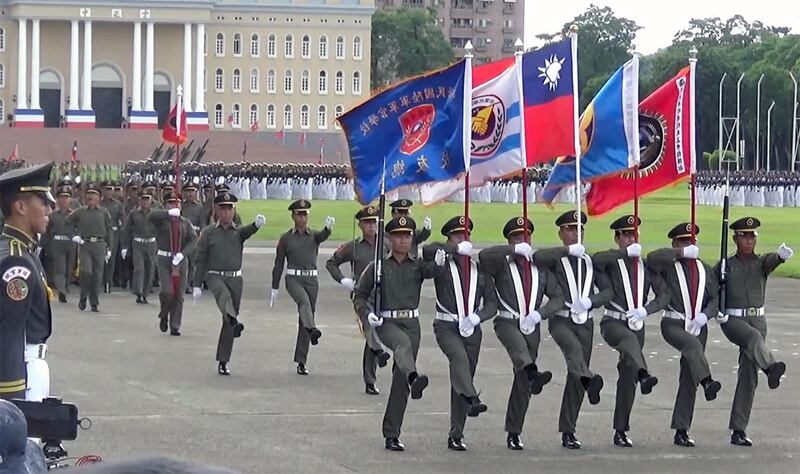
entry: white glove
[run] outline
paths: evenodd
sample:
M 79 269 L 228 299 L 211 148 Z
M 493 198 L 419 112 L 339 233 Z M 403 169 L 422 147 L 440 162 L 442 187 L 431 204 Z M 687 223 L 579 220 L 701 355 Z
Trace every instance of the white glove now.
M 526 259 L 530 259 L 534 253 L 532 247 L 527 242 L 523 242 L 514 245 L 514 253 L 521 256 L 525 257 Z
M 172 263 L 173 266 L 176 266 L 180 264 L 184 258 L 184 256 L 180 251 L 173 256 Z
M 121 257 L 124 261 L 127 257 L 128 253 L 128 249 L 123 248 L 121 251 Z
M 471 255 L 473 251 L 473 246 L 471 242 L 469 241 L 463 241 L 458 244 L 457 254 L 465 256 L 471 256 Z
M 270 294 L 269 307 L 272 308 L 278 297 L 279 291 L 278 289 L 272 289 Z
M 633 243 L 626 248 L 627 256 L 630 257 L 640 257 L 642 249 L 641 245 L 637 243 Z
M 702 329 L 707 323 L 708 322 L 708 318 L 703 312 L 696 314 L 694 319 L 693 322 L 698 329 Z
M 193 299 L 193 303 L 195 306 L 200 299 L 202 294 L 202 289 L 199 287 L 193 287 L 192 293 Z
M 446 252 L 442 249 L 438 249 L 435 254 L 434 261 L 437 266 L 442 266 L 445 264 L 446 258 Z
M 585 247 L 581 244 L 573 244 L 568 246 L 570 256 L 579 257 L 583 257 L 585 254 Z
M 777 249 L 777 253 L 780 258 L 785 261 L 790 259 L 793 255 L 793 250 L 789 247 L 784 244 L 786 243 L 782 243 Z
M 534 326 L 542 321 L 542 317 L 540 313 L 538 311 L 534 311 L 528 315 L 529 321 L 531 321 L 532 322 Z
M 474 313 L 462 319 L 459 323 L 459 330 L 460 334 L 464 337 L 470 337 L 474 332 L 474 328 L 480 324 L 480 318 Z
M 573 302 L 571 308 L 571 312 L 577 314 L 590 311 L 592 308 L 592 303 L 589 297 L 582 297 Z
M 71 240 L 75 243 L 80 245 L 84 244 L 84 240 L 79 236 L 75 235 Z
M 383 318 L 378 316 L 373 313 L 369 313 L 367 319 L 370 326 L 374 328 L 377 327 L 381 326 L 383 323 Z
M 424 229 L 429 230 L 431 230 L 432 224 L 431 218 L 429 217 L 425 217 L 423 224 Z
M 688 259 L 697 259 L 699 255 L 699 248 L 695 245 L 689 245 L 682 248 L 682 254 L 683 258 Z
M 475 327 L 479 326 L 481 322 L 480 318 L 476 313 L 472 313 L 466 318 L 464 319 L 468 319 L 471 323 L 473 327 Z
M 263 214 L 258 214 L 255 218 L 255 222 L 254 222 L 257 229 L 260 229 L 266 222 L 265 216 L 261 215 Z
M 105 257 L 105 262 L 108 262 L 111 258 L 112 253 L 111 252 L 110 250 L 107 250 Z
M 355 283 L 353 279 L 349 278 L 343 278 L 340 282 L 341 285 L 350 291 L 353 291 Z
M 331 216 L 327 216 L 325 220 L 325 226 L 328 230 L 332 230 L 333 227 L 335 223 L 335 218 Z
M 646 318 L 647 314 L 646 310 L 642 307 L 639 307 L 631 310 L 626 313 L 627 318 L 635 322 L 643 321 Z
M 719 313 L 716 319 L 720 324 L 724 324 L 728 322 L 729 316 L 730 315 Z
M 172 217 L 179 217 L 181 216 L 181 212 L 180 208 L 172 208 L 168 210 L 168 215 Z

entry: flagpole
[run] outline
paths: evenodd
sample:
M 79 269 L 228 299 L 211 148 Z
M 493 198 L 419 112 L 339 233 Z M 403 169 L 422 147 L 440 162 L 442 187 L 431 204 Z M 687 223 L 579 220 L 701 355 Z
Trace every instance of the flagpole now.
M 577 58 L 578 50 L 577 46 L 578 36 L 578 26 L 574 24 L 570 28 L 570 33 L 572 60 L 573 104 L 573 120 L 574 142 L 575 170 L 575 194 L 577 219 L 577 243 L 582 245 L 583 233 L 582 213 L 581 160 L 580 126 L 579 117 L 578 69 L 578 63 Z M 577 267 L 578 296 L 582 295 L 581 291 L 583 277 L 582 266 L 578 260 Z
M 180 169 L 180 140 L 182 125 L 183 103 L 183 92 L 182 87 L 179 83 L 177 87 L 176 120 L 176 154 L 174 159 L 173 168 L 175 179 L 175 189 L 179 200 L 181 196 Z M 172 256 L 176 255 L 179 251 L 180 243 L 180 218 L 171 218 L 171 252 Z M 177 267 L 172 265 L 172 274 L 173 304 L 175 304 L 179 295 L 179 272 Z
M 463 149 L 465 166 L 464 211 L 464 240 L 469 242 L 470 238 L 469 228 L 470 218 L 469 208 L 470 200 L 469 192 L 470 186 L 471 146 L 472 90 L 472 69 L 473 47 L 470 40 L 465 46 L 464 100 Z M 469 299 L 469 288 L 471 265 L 471 256 L 464 255 L 463 258 L 463 271 L 462 294 L 464 302 L 464 318 L 468 317 L 471 313 L 471 305 Z
M 527 227 L 528 217 L 528 189 L 527 166 L 527 157 L 525 151 L 525 135 L 524 112 L 520 112 L 520 118 L 521 124 L 520 128 L 521 168 L 522 201 L 523 220 L 524 218 L 523 231 L 524 241 L 530 244 L 530 234 Z M 522 63 L 522 56 L 524 52 L 523 42 L 518 37 L 515 43 L 515 64 L 519 97 L 522 102 L 523 96 Z M 523 288 L 530 288 L 531 282 L 531 270 L 530 265 L 524 265 L 524 284 Z M 526 291 L 524 296 L 526 307 L 523 314 L 523 308 L 519 308 L 520 316 L 527 316 L 527 310 L 530 306 L 530 291 Z
M 697 171 L 694 132 L 695 109 L 694 105 L 695 93 L 695 70 L 697 59 L 697 49 L 693 46 L 689 52 L 690 76 L 690 89 L 689 93 L 690 109 L 690 167 L 691 171 L 690 184 L 690 194 L 691 236 L 691 243 L 696 246 L 696 175 Z M 699 288 L 697 288 L 698 271 L 696 262 L 689 262 L 691 286 L 690 287 L 690 303 L 691 307 L 686 313 L 694 320 L 696 316 L 695 311 Z

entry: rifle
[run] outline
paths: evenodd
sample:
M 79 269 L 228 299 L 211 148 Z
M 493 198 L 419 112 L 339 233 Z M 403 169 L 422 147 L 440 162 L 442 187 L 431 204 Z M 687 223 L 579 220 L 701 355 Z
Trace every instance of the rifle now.
M 385 200 L 385 156 L 384 159 L 383 176 L 381 180 L 381 192 L 379 201 L 378 218 L 378 231 L 377 235 L 374 271 L 375 290 L 374 299 L 374 311 L 376 315 L 380 316 L 381 306 L 382 278 L 382 269 L 384 250 L 384 222 Z
M 725 314 L 727 274 L 728 233 L 729 213 L 729 191 L 730 165 L 728 164 L 725 187 L 725 192 L 723 202 L 723 206 L 721 232 L 719 277 L 719 313 Z
M 156 147 L 150 157 L 151 161 L 159 161 L 160 158 L 163 152 L 163 148 L 164 144 L 163 142 L 157 147 Z
M 179 159 L 180 163 L 185 163 L 190 151 L 191 147 L 193 146 L 194 140 L 190 140 L 189 144 L 181 149 L 181 155 Z
M 194 161 L 198 163 L 200 162 L 204 155 L 206 150 L 206 147 L 210 139 L 206 139 L 202 146 L 198 149 L 196 150 L 194 155 L 193 160 Z

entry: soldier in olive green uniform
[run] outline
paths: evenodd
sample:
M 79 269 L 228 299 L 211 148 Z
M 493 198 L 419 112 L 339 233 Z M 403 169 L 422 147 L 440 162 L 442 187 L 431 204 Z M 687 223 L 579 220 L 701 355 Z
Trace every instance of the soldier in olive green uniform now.
M 98 312 L 99 296 L 101 289 L 104 264 L 108 262 L 111 256 L 107 243 L 111 241 L 113 232 L 111 217 L 108 211 L 99 205 L 101 193 L 99 187 L 93 184 L 88 184 L 86 191 L 86 206 L 76 210 L 66 218 L 66 225 L 75 227 L 75 235 L 72 240 L 79 245 L 80 277 L 80 292 L 79 309 L 85 310 L 87 295 L 93 312 Z
M 607 344 L 619 352 L 617 391 L 613 425 L 615 432 L 613 439 L 614 446 L 632 447 L 632 441 L 626 433 L 630 428 L 630 415 L 633 405 L 637 380 L 642 394 L 649 394 L 659 380 L 649 373 L 643 352 L 644 340 L 644 321 L 647 316 L 665 308 L 669 299 L 664 280 L 645 266 L 641 258 L 641 247 L 636 241 L 635 229 L 636 219 L 631 215 L 625 215 L 612 222 L 611 226 L 618 249 L 597 252 L 593 257 L 596 268 L 606 274 L 614 295 L 606 306 L 600 325 L 602 336 Z M 656 297 L 647 304 L 647 296 L 652 288 Z
M 594 288 L 598 280 L 607 278 L 603 272 L 595 272 L 592 258 L 585 254 L 585 249 L 578 241 L 578 224 L 582 229 L 588 219 L 582 212 L 579 224 L 577 211 L 567 211 L 558 217 L 554 223 L 559 227 L 558 235 L 564 246 L 537 250 L 533 257 L 537 264 L 548 269 L 555 275 L 564 295 L 565 304 L 549 321 L 548 330 L 563 354 L 567 365 L 567 374 L 559 417 L 559 430 L 562 434 L 562 446 L 568 449 L 581 449 L 581 444 L 575 435 L 577 420 L 584 397 L 587 393 L 591 405 L 599 404 L 603 380 L 599 374 L 593 373 L 589 367 L 592 350 L 594 325 L 591 310 L 607 304 L 613 294 L 608 283 L 604 290 L 595 292 Z
M 161 331 L 166 332 L 168 327 L 172 336 L 179 336 L 182 316 L 184 297 L 184 290 L 188 276 L 188 258 L 194 254 L 197 241 L 197 236 L 189 220 L 180 216 L 180 200 L 175 191 L 170 191 L 163 196 L 168 211 L 153 211 L 149 214 L 148 218 L 154 229 L 157 245 L 157 269 L 161 283 L 159 295 L 160 304 L 159 319 L 159 326 Z M 173 252 L 173 241 L 177 243 L 177 252 Z M 178 278 L 177 286 L 173 281 L 173 277 L 176 273 Z M 173 239 L 175 229 L 178 233 L 177 238 Z
M 270 302 L 270 308 L 274 305 L 278 295 L 280 281 L 285 263 L 287 267 L 285 283 L 288 292 L 297 305 L 299 315 L 298 332 L 294 356 L 294 361 L 297 365 L 297 374 L 308 375 L 306 366 L 309 344 L 316 345 L 323 334 L 316 328 L 315 319 L 316 303 L 318 288 L 316 261 L 320 244 L 329 238 L 335 221 L 333 217 L 326 217 L 325 227 L 321 232 L 307 228 L 309 210 L 312 202 L 302 199 L 292 203 L 287 209 L 291 211 L 294 224 L 294 228 L 283 234 L 277 244 L 275 264 L 273 269 Z
M 182 187 L 183 201 L 181 205 L 181 215 L 189 220 L 196 234 L 200 234 L 200 231 L 208 225 L 208 216 L 204 209 L 202 204 L 197 201 L 197 193 L 198 189 L 196 183 L 189 181 Z M 195 256 L 193 252 L 192 255 L 187 255 L 186 258 L 188 262 L 188 275 L 193 275 L 194 269 L 194 262 Z M 191 291 L 190 287 L 187 287 L 187 293 Z M 187 282 L 188 286 L 191 282 Z
M 136 297 L 136 304 L 148 304 L 147 297 L 152 291 L 152 284 L 155 271 L 155 262 L 157 250 L 155 235 L 148 217 L 152 209 L 152 195 L 143 190 L 139 195 L 139 207 L 135 209 L 128 215 L 123 229 L 121 247 L 122 258 L 126 259 L 131 252 L 133 271 L 131 288 Z
M 353 290 L 358 279 L 368 264 L 375 260 L 378 215 L 375 206 L 367 206 L 358 211 L 355 216 L 362 233 L 362 239 L 354 240 L 340 246 L 326 262 L 326 268 L 334 279 L 350 292 L 351 298 Z M 370 395 L 378 395 L 380 391 L 375 387 L 377 366 L 386 367 L 390 355 L 385 352 L 375 332 L 370 325 L 355 314 L 360 333 L 365 337 L 365 345 L 362 360 L 362 373 L 365 386 L 365 392 Z M 340 266 L 345 263 L 351 263 L 351 277 L 345 277 L 340 270 Z
M 233 339 L 240 336 L 245 326 L 238 321 L 243 285 L 241 268 L 244 242 L 257 232 L 265 223 L 264 215 L 257 215 L 254 223 L 243 227 L 236 226 L 233 221 L 237 199 L 235 195 L 227 192 L 216 196 L 214 200 L 218 221 L 201 231 L 196 250 L 196 265 L 193 277 L 193 297 L 196 302 L 202 294 L 201 286 L 205 280 L 222 315 L 222 323 L 217 347 L 218 375 L 228 376 L 231 372 L 228 366 L 233 348 Z
M 56 210 L 50 214 L 47 230 L 43 238 L 42 246 L 46 249 L 49 262 L 49 280 L 54 283 L 58 292 L 58 298 L 61 303 L 67 303 L 66 295 L 69 291 L 69 284 L 71 280 L 71 274 L 75 264 L 76 250 L 75 243 L 71 240 L 74 236 L 74 226 L 66 225 L 66 219 L 72 211 L 69 208 L 72 195 L 69 187 L 60 187 L 57 192 Z
M 445 243 L 434 243 L 423 247 L 423 261 L 435 261 L 436 251 L 441 250 L 447 253 L 447 258 L 437 270 L 434 280 L 436 292 L 435 319 L 433 323 L 434 336 L 440 348 L 449 361 L 450 383 L 450 428 L 447 443 L 448 449 L 465 452 L 466 446 L 463 441 L 464 429 L 467 416 L 476 417 L 487 410 L 487 406 L 481 402 L 473 381 L 478 361 L 482 336 L 481 323 L 492 318 L 497 314 L 498 304 L 492 277 L 482 271 L 472 257 L 472 244 L 465 238 L 465 230 L 473 231 L 473 222 L 462 216 L 456 216 L 445 223 L 440 232 L 448 239 Z
M 694 447 L 695 442 L 688 433 L 692 420 L 698 383 L 703 386 L 705 398 L 710 401 L 715 399 L 722 385 L 711 378 L 710 368 L 704 353 L 708 334 L 707 325 L 709 315 L 715 316 L 718 311 L 718 280 L 711 268 L 697 258 L 700 250 L 693 243 L 693 235 L 699 234 L 700 228 L 689 223 L 681 223 L 669 231 L 668 238 L 672 239 L 672 247 L 652 251 L 647 258 L 647 265 L 665 281 L 669 296 L 669 301 L 660 323 L 662 335 L 666 342 L 681 352 L 678 390 L 672 416 L 671 428 L 676 430 L 673 444 L 684 447 Z
M 111 256 L 105 268 L 104 284 L 106 292 L 110 292 L 110 288 L 112 287 L 119 247 L 120 235 L 123 221 L 125 217 L 124 210 L 124 205 L 118 200 L 113 197 L 115 190 L 114 182 L 108 181 L 103 184 L 103 198 L 100 205 L 108 210 L 111 217 L 112 233 L 112 239 L 109 245 L 109 249 L 111 252 Z
M 433 278 L 436 271 L 436 263 L 419 261 L 410 252 L 416 225 L 412 218 L 401 216 L 391 220 L 385 227 L 391 241 L 391 253 L 381 261 L 379 308 L 375 308 L 373 296 L 376 288 L 375 263 L 370 264 L 363 272 L 355 289 L 354 306 L 357 313 L 375 329 L 381 341 L 393 352 L 394 360 L 392 384 L 383 421 L 383 435 L 385 439 L 385 449 L 393 451 L 403 451 L 404 447 L 399 439 L 409 394 L 414 399 L 420 399 L 429 382 L 427 376 L 418 373 L 416 363 L 420 340 L 419 312 L 418 308 L 423 280 Z M 445 252 L 440 250 L 434 260 L 444 262 Z
M 767 326 L 764 309 L 766 282 L 770 273 L 793 256 L 793 250 L 782 243 L 775 253 L 756 254 L 757 230 L 761 222 L 753 217 L 744 217 L 729 225 L 734 232 L 733 239 L 737 248 L 736 254 L 726 259 L 725 299 L 721 304 L 722 314 L 719 319 L 722 331 L 728 339 L 740 348 L 738 376 L 729 425 L 732 432 L 731 443 L 740 446 L 751 446 L 752 442 L 745 434 L 758 381 L 758 369 L 766 373 L 770 389 L 777 388 L 786 369 L 785 363 L 777 361 L 765 345 Z M 719 262 L 714 270 L 720 275 Z
M 509 397 L 504 428 L 507 433 L 507 447 L 512 450 L 522 450 L 524 446 L 520 439 L 531 394 L 539 394 L 544 386 L 553 378 L 550 371 L 540 372 L 536 364 L 540 339 L 540 322 L 551 317 L 564 306 L 563 294 L 553 273 L 532 261 L 533 249 L 525 240 L 525 235 L 533 232 L 534 227 L 531 221 L 522 217 L 516 217 L 509 220 L 504 227 L 503 234 L 509 245 L 496 246 L 482 250 L 479 255 L 481 267 L 494 278 L 500 310 L 494 321 L 495 333 L 507 352 L 513 364 L 514 378 Z M 543 298 L 546 294 L 548 302 L 543 305 Z
M 415 233 L 412 245 L 411 252 L 414 256 L 418 256 L 418 246 L 429 238 L 431 234 L 431 230 L 432 222 L 430 217 L 426 217 L 423 221 L 423 229 Z M 413 205 L 413 202 L 407 199 L 399 199 L 389 204 L 392 218 L 401 216 L 410 217 L 410 209 Z

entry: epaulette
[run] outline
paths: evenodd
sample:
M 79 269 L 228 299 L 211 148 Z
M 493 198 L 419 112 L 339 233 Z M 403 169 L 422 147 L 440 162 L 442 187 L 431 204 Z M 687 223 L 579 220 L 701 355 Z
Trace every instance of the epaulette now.
M 24 256 L 24 250 L 22 249 L 27 249 L 27 246 L 21 241 L 17 239 L 9 239 L 9 256 Z

